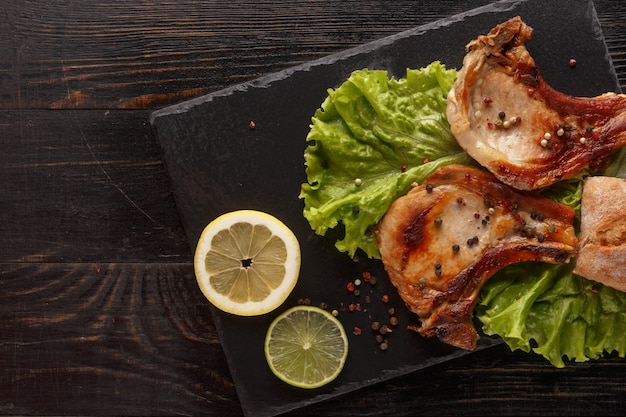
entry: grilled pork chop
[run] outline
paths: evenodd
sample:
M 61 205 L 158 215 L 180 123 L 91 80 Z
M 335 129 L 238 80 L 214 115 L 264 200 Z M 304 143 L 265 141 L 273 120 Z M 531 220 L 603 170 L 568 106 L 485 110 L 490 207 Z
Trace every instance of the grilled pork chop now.
M 473 311 L 480 288 L 496 272 L 507 265 L 524 261 L 539 261 L 553 263 L 565 263 L 574 255 L 577 242 L 573 227 L 574 211 L 570 208 L 529 192 L 516 190 L 502 183 L 489 173 L 481 169 L 460 165 L 451 165 L 437 170 L 421 184 L 393 203 L 377 228 L 377 241 L 386 271 L 408 308 L 419 316 L 422 326 L 415 329 L 424 336 L 436 336 L 444 342 L 468 350 L 475 348 L 478 337 L 472 323 Z
M 493 28 L 488 35 L 481 36 L 467 45 L 468 51 L 456 81 L 448 96 L 447 115 L 452 131 L 461 147 L 471 156 L 503 182 L 519 189 L 529 190 L 547 186 L 560 180 L 572 177 L 583 168 L 602 169 L 613 151 L 626 145 L 626 95 L 609 93 L 592 98 L 577 98 L 557 92 L 546 83 L 525 46 L 525 41 L 531 37 L 533 31 L 518 16 Z

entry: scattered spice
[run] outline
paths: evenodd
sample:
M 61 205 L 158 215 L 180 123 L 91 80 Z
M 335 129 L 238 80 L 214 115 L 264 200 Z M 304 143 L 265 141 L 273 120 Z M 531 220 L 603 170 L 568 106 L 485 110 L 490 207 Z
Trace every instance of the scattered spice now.
M 381 325 L 378 330 L 378 332 L 382 335 L 383 335 L 387 334 L 389 330 L 388 326 L 384 325 Z
M 569 65 L 572 69 L 573 68 L 575 67 L 577 63 L 576 59 L 573 58 L 569 60 Z
M 256 128 L 256 123 L 254 121 L 250 121 L 249 126 L 250 129 L 253 130 Z

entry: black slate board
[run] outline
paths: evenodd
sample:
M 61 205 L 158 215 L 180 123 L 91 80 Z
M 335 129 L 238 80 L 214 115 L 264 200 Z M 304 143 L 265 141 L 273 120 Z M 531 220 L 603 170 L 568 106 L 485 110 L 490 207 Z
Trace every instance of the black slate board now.
M 325 98 L 327 88 L 339 86 L 356 68 L 384 69 L 397 78 L 404 76 L 406 67 L 420 68 L 438 59 L 449 68 L 461 68 L 466 43 L 508 18 L 518 15 L 535 30 L 528 47 L 547 81 L 560 91 L 575 95 L 592 96 L 608 91 L 620 91 L 592 1 L 553 0 L 501 1 L 500 2 L 370 43 L 341 53 L 154 112 L 151 120 L 172 184 L 175 197 L 192 251 L 204 226 L 221 213 L 244 208 L 266 211 L 283 220 L 296 234 L 302 246 L 302 268 L 300 280 L 292 295 L 279 310 L 261 317 L 243 318 L 212 310 L 244 413 L 257 416 L 275 415 L 471 353 L 423 338 L 405 328 L 407 324 L 417 324 L 417 318 L 406 310 L 387 278 L 379 261 L 362 260 L 355 262 L 335 250 L 332 240 L 315 235 L 302 215 L 303 204 L 298 198 L 301 183 L 305 182 L 303 154 L 311 116 Z M 273 376 L 265 362 L 263 351 L 265 332 L 273 317 L 307 297 L 314 304 L 326 303 L 330 309 L 341 309 L 360 301 L 361 311 L 341 311 L 339 317 L 349 334 L 350 350 L 347 365 L 337 380 L 325 387 L 311 391 L 290 387 Z M 389 350 L 382 352 L 368 327 L 373 320 L 387 321 L 389 306 L 395 307 L 400 324 L 389 337 Z M 362 276 L 366 270 L 379 279 L 376 285 L 363 284 L 359 298 L 346 291 L 346 283 Z M 479 350 L 502 342 L 498 339 L 483 336 L 479 342 Z M 384 293 L 392 297 L 388 305 L 380 301 Z M 575 69 L 569 66 L 570 57 L 578 60 Z M 355 326 L 364 330 L 362 335 L 352 334 Z M 257 125 L 254 130 L 248 126 L 252 120 Z

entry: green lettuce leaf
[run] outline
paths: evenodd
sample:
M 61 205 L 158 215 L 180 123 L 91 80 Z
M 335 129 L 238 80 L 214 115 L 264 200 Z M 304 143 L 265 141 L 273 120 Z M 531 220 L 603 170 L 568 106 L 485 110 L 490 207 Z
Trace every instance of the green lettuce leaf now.
M 341 224 L 344 228 L 344 235 L 339 237 L 335 245 L 338 250 L 353 256 L 360 247 L 368 257 L 380 257 L 372 229 L 379 221 L 396 198 L 407 193 L 413 183 L 420 183 L 440 166 L 455 163 L 471 164 L 472 160 L 462 150 L 451 133 L 445 114 L 447 94 L 456 78 L 456 70 L 448 70 L 439 61 L 419 70 L 407 70 L 406 78 L 399 79 L 389 78 L 386 71 L 365 69 L 356 71 L 337 89 L 329 89 L 327 98 L 313 116 L 305 156 L 307 182 L 302 184 L 300 198 L 304 200 L 304 216 L 317 234 L 322 235 Z
M 572 265 L 550 265 L 529 263 L 513 265 L 501 271 L 482 288 L 480 301 L 476 308 L 476 312 L 486 334 L 500 336 L 512 350 L 533 351 L 549 360 L 556 367 L 565 367 L 564 359 L 581 362 L 601 357 L 605 352 L 616 352 L 620 357 L 624 357 L 626 348 L 626 294 L 578 276 L 572 273 Z

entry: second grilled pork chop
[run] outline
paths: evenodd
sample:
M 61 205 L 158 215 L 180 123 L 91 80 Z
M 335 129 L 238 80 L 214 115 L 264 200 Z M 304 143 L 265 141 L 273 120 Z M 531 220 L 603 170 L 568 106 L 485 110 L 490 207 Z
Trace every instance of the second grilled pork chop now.
M 423 183 L 393 203 L 377 229 L 377 241 L 386 271 L 409 309 L 419 316 L 422 325 L 417 329 L 423 336 L 436 336 L 444 342 L 468 350 L 474 349 L 478 336 L 472 324 L 473 311 L 481 286 L 496 272 L 507 265 L 524 261 L 540 261 L 554 263 L 566 263 L 574 255 L 577 242 L 573 227 L 574 209 L 528 192 L 516 190 L 504 184 L 482 169 L 460 165 L 441 167 Z

